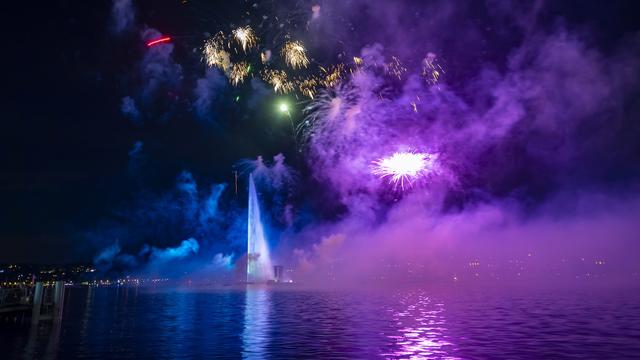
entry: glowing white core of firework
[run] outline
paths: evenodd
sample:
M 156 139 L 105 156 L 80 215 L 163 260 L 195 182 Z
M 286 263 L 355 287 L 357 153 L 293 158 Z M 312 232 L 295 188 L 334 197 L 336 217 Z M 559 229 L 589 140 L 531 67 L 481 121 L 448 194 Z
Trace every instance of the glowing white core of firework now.
M 384 179 L 389 179 L 390 183 L 397 186 L 398 182 L 403 190 L 406 182 L 410 185 L 417 179 L 425 174 L 432 167 L 434 159 L 433 155 L 427 153 L 405 152 L 397 152 L 390 156 L 374 161 L 373 173 Z
M 288 104 L 284 103 L 281 103 L 279 106 L 279 110 L 284 113 L 288 112 L 289 111 L 289 107 Z

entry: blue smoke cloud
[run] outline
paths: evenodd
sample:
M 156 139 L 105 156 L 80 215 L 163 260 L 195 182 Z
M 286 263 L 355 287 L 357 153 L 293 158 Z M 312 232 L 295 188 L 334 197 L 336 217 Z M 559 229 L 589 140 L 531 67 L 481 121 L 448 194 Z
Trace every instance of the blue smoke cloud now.
M 120 108 L 121 112 L 124 116 L 130 120 L 135 124 L 141 124 L 142 122 L 140 113 L 133 98 L 129 96 L 124 96 L 122 99 Z
M 94 264 L 99 270 L 108 271 L 113 268 L 124 269 L 131 269 L 136 267 L 138 263 L 136 258 L 132 255 L 123 253 L 118 241 L 117 241 L 112 245 L 108 246 L 100 251 L 94 258 Z
M 100 251 L 94 258 L 94 263 L 98 264 L 111 263 L 116 256 L 121 252 L 121 248 L 117 242 L 112 245 L 107 247 Z
M 202 233 L 206 233 L 206 230 L 210 228 L 215 223 L 219 208 L 218 207 L 221 196 L 226 187 L 224 184 L 216 184 L 211 187 L 210 194 L 208 197 L 206 197 L 201 207 L 199 215 L 199 220 L 200 230 Z
M 230 254 L 226 255 L 221 253 L 217 253 L 214 257 L 212 263 L 214 267 L 222 269 L 229 270 L 233 269 L 234 265 L 233 260 L 234 255 Z
M 177 247 L 163 249 L 159 249 L 154 247 L 151 248 L 151 257 L 152 261 L 170 261 L 176 259 L 181 259 L 186 257 L 192 254 L 197 254 L 200 247 L 198 242 L 193 238 L 189 238 L 189 239 L 182 241 L 180 245 Z
M 183 171 L 178 177 L 177 186 L 178 189 L 186 194 L 190 197 L 193 197 L 197 195 L 197 185 L 191 173 L 187 171 Z
M 141 141 L 135 141 L 131 149 L 128 153 L 129 159 L 128 167 L 129 173 L 132 177 L 136 183 L 141 184 L 141 170 L 146 158 L 143 153 L 143 149 L 144 143 Z
M 139 157 L 142 151 L 143 146 L 143 142 L 141 141 L 136 141 L 133 145 L 131 150 L 130 150 L 128 154 L 132 160 Z
M 250 109 L 255 109 L 259 105 L 269 96 L 273 94 L 272 90 L 261 80 L 256 78 L 252 78 L 250 84 L 251 86 L 251 90 L 249 98 L 247 102 L 247 107 Z
M 205 76 L 197 80 L 194 90 L 195 99 L 193 103 L 193 108 L 198 119 L 202 121 L 213 121 L 215 113 L 212 108 L 213 104 L 221 97 L 221 94 L 227 86 L 227 81 L 224 75 L 220 73 L 217 69 L 210 69 L 212 68 L 206 70 Z
M 246 213 L 235 206 L 220 208 L 221 199 L 227 186 L 226 184 L 215 184 L 199 187 L 193 175 L 185 170 L 178 175 L 174 190 L 161 194 L 142 193 L 135 201 L 114 214 L 114 218 L 103 222 L 101 228 L 88 232 L 86 237 L 101 249 L 94 259 L 97 268 L 105 272 L 124 271 L 158 275 L 183 276 L 185 271 L 206 271 L 206 276 L 214 276 L 215 272 L 230 270 L 233 266 L 234 255 L 219 252 L 244 249 L 242 239 L 246 239 Z M 130 152 L 132 158 L 138 157 L 142 150 L 143 142 L 136 142 Z M 168 261 L 175 261 L 179 266 L 168 269 L 160 265 Z M 113 239 L 123 240 L 113 245 Z M 177 244 L 175 239 L 186 239 Z
M 165 43 L 160 45 L 148 48 L 140 64 L 141 74 L 144 83 L 142 91 L 142 95 L 145 101 L 150 101 L 155 94 L 163 87 L 167 87 L 170 89 L 174 89 L 178 87 L 183 77 L 182 67 L 174 61 L 173 56 L 174 45 L 170 43 Z M 142 31 L 141 36 L 144 41 L 148 41 L 163 36 L 158 30 L 152 28 L 148 28 Z
M 113 3 L 111 13 L 111 24 L 112 30 L 116 33 L 121 33 L 129 29 L 133 26 L 135 18 L 135 12 L 133 7 L 132 0 L 114 0 Z

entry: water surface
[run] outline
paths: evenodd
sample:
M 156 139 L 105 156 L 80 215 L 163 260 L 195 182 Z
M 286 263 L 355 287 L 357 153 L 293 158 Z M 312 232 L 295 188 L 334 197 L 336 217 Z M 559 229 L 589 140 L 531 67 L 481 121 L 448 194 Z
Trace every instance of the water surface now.
M 517 359 L 566 358 L 640 358 L 640 299 L 635 293 L 613 291 L 495 293 L 490 294 L 479 292 L 437 293 L 424 290 L 409 290 L 380 292 L 277 290 L 265 287 L 254 287 L 247 290 L 182 290 L 152 291 L 142 288 L 68 288 L 63 322 L 59 327 L 0 324 L 0 344 L 4 358 L 109 359 L 292 358 L 302 359 L 327 358 L 361 359 L 374 358 L 398 359 L 403 358 L 470 359 L 499 358 Z

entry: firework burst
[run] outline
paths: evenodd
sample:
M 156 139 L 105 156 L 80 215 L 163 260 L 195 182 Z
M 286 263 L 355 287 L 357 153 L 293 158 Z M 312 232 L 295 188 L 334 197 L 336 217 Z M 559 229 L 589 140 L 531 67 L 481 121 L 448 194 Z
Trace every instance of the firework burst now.
M 331 133 L 336 137 L 347 135 L 351 132 L 355 123 L 355 117 L 359 115 L 358 93 L 356 88 L 338 85 L 337 87 L 329 89 L 323 89 L 319 90 L 310 103 L 305 107 L 303 111 L 306 115 L 304 119 L 297 128 L 297 132 L 303 142 L 310 141 L 312 137 L 324 135 Z
M 433 154 L 414 152 L 410 151 L 408 152 L 397 152 L 387 157 L 379 159 L 373 162 L 372 173 L 378 176 L 382 179 L 385 179 L 396 188 L 399 184 L 403 191 L 406 183 L 409 187 L 422 177 L 428 174 L 432 169 L 437 156 Z
M 307 52 L 301 42 L 297 41 L 289 41 L 284 44 L 281 53 L 287 65 L 295 69 L 307 67 L 309 63 L 306 52 Z
M 318 81 L 315 78 L 311 77 L 313 78 L 303 79 L 298 81 L 297 83 L 299 91 L 306 96 L 312 99 L 313 99 L 316 93 L 316 89 L 318 85 Z
M 250 26 L 243 26 L 245 27 L 240 27 L 232 31 L 232 35 L 235 40 L 241 45 L 242 49 L 246 52 L 247 49 L 250 49 L 256 45 L 257 38 L 254 32 Z
M 334 89 L 323 89 L 319 94 L 303 111 L 308 114 L 305 120 L 308 123 L 322 123 L 333 122 L 339 114 L 354 106 L 357 102 L 357 94 L 355 89 L 342 86 L 340 86 Z
M 438 85 L 441 75 L 444 74 L 444 70 L 440 64 L 438 64 L 436 54 L 429 52 L 423 60 L 422 65 L 422 75 L 425 79 L 428 84 L 432 86 Z
M 223 43 L 223 35 L 219 34 L 210 39 L 206 40 L 203 48 L 203 54 L 204 60 L 207 65 L 211 67 L 217 67 L 226 72 L 230 70 L 232 66 L 230 58 L 230 54 L 224 50 Z
M 331 88 L 337 86 L 343 79 L 343 75 L 345 71 L 345 65 L 340 63 L 340 64 L 330 66 L 329 68 L 320 67 L 321 72 L 323 75 L 322 84 L 327 88 Z
M 245 78 L 249 75 L 250 69 L 250 65 L 244 61 L 240 63 L 233 64 L 233 65 L 229 74 L 229 78 L 231 82 L 236 87 L 238 84 L 243 82 Z
M 291 92 L 294 88 L 294 84 L 288 80 L 287 74 L 281 70 L 267 70 L 263 72 L 263 80 L 271 85 L 276 93 L 283 93 L 283 94 Z
M 385 64 L 385 71 L 389 74 L 395 76 L 398 80 L 402 80 L 403 75 L 407 70 L 398 58 L 394 56 L 392 56 L 392 60 L 389 64 Z

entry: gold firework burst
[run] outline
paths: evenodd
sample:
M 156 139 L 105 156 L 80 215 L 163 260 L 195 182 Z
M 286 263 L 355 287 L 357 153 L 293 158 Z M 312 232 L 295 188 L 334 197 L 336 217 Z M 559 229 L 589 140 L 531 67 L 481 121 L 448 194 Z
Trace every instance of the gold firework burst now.
M 281 52 L 286 64 L 295 69 L 306 67 L 310 64 L 306 54 L 306 50 L 300 41 L 289 41 L 284 44 Z

